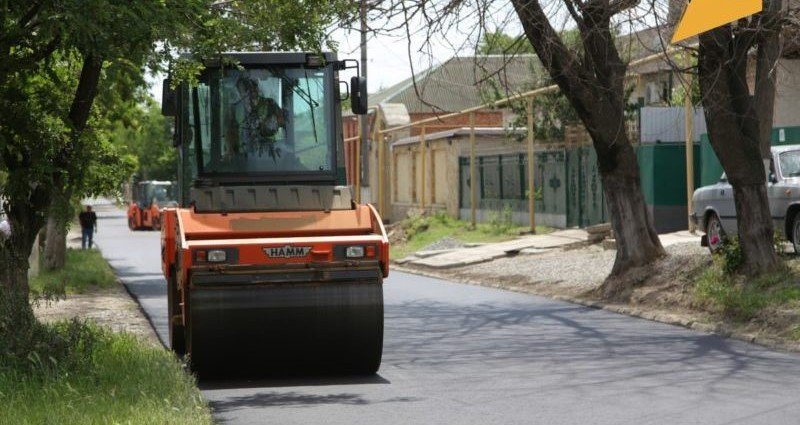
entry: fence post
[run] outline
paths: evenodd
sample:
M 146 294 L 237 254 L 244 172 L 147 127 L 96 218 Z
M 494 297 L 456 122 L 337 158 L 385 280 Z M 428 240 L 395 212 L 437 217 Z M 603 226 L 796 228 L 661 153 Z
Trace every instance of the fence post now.
M 387 181 L 386 177 L 387 171 L 386 151 L 387 147 L 385 145 L 388 141 L 387 137 L 376 132 L 376 141 L 379 145 L 378 146 L 379 161 L 378 162 L 378 204 L 379 212 L 384 220 L 388 218 L 386 213 Z
M 361 147 L 363 135 L 361 130 L 361 126 L 359 124 L 358 129 L 358 138 L 355 144 L 355 151 L 354 160 L 355 166 L 354 170 L 355 192 L 355 200 L 358 205 L 361 201 Z
M 469 134 L 470 149 L 470 161 L 469 165 L 470 169 L 470 209 L 471 225 L 474 229 L 476 226 L 477 191 L 476 176 L 476 169 L 475 165 L 476 159 L 475 122 L 475 115 L 473 111 L 469 114 L 470 136 Z
M 534 175 L 535 171 L 534 140 L 533 98 L 529 97 L 527 101 L 527 132 L 528 166 L 529 210 L 529 216 L 530 232 L 534 234 L 536 233 L 535 207 L 535 188 Z
M 374 130 L 373 135 L 373 139 L 377 145 L 377 153 L 378 157 L 377 164 L 377 193 L 378 199 L 376 205 L 381 216 L 384 221 L 386 217 L 385 210 L 385 165 L 385 148 L 386 138 L 381 134 L 380 115 L 380 106 L 376 106 L 375 111 L 375 117 L 373 125 Z
M 685 141 L 686 151 L 685 155 L 686 163 L 686 179 L 687 201 L 687 210 L 688 230 L 693 234 L 696 230 L 691 217 L 693 209 L 694 176 L 693 125 L 694 111 L 692 99 L 692 74 L 687 71 L 684 75 L 685 99 L 684 103 L 685 121 Z M 689 67 L 689 57 L 687 53 L 686 58 L 686 66 Z
M 420 195 L 420 208 L 424 214 L 425 209 L 426 179 L 426 142 L 425 138 L 426 134 L 426 127 L 423 125 L 421 128 L 421 132 L 419 137 L 421 156 L 421 164 Z

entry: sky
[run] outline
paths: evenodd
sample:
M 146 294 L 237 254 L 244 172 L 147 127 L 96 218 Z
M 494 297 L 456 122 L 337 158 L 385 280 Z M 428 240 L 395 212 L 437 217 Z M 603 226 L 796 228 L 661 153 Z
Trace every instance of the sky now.
M 457 53 L 449 46 L 437 45 L 431 46 L 429 53 L 423 54 L 416 51 L 423 42 L 418 39 L 412 39 L 417 49 L 412 49 L 412 55 L 413 63 L 409 61 L 408 40 L 403 33 L 396 35 L 375 35 L 370 37 L 367 44 L 368 70 L 368 92 L 373 93 L 411 77 L 412 73 L 412 63 L 414 72 L 418 73 L 426 69 L 433 64 L 442 63 Z M 338 30 L 333 33 L 333 38 L 338 44 L 338 58 L 360 60 L 360 33 Z M 163 75 L 148 76 L 151 95 L 160 103 Z M 340 78 L 348 82 L 351 75 L 356 75 L 353 71 L 340 74 Z M 461 55 L 474 53 L 470 50 L 457 52 Z
M 409 40 L 404 30 L 396 30 L 390 33 L 371 34 L 368 39 L 368 92 L 373 93 L 411 77 L 413 64 L 413 73 L 419 73 L 432 66 L 439 64 L 456 55 L 464 56 L 474 54 L 474 46 L 469 41 L 469 36 L 458 31 L 453 31 L 445 36 L 438 37 L 428 44 L 424 35 L 416 32 L 425 27 L 420 23 L 412 23 L 411 42 L 411 52 L 409 56 Z M 339 28 L 332 33 L 332 38 L 338 45 L 338 59 L 355 59 L 360 61 L 360 33 L 356 31 L 348 31 Z M 151 95 L 160 103 L 161 95 L 161 83 L 163 75 L 147 77 L 151 87 Z M 347 81 L 354 72 L 339 73 L 342 80 Z M 387 24 L 385 22 L 379 23 L 372 22 L 371 25 Z

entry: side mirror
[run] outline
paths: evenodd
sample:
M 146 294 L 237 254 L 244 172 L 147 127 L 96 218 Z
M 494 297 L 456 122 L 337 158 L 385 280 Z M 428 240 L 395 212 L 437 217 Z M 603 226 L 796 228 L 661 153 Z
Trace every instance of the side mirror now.
M 351 78 L 350 89 L 351 108 L 353 113 L 357 115 L 362 115 L 368 113 L 367 84 L 367 80 L 363 77 L 355 76 Z
M 769 175 L 768 180 L 769 178 L 769 182 L 773 184 L 778 183 L 778 179 L 774 172 L 770 172 Z
M 161 111 L 164 116 L 172 117 L 176 116 L 177 106 L 177 95 L 176 90 L 171 88 L 171 80 L 168 78 L 163 80 L 162 95 L 162 106 Z

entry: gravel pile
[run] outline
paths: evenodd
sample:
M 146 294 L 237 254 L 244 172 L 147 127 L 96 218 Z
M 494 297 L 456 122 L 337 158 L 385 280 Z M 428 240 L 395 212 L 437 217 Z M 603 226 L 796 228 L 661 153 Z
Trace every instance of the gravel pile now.
M 457 249 L 462 248 L 466 245 L 464 243 L 454 238 L 450 237 L 445 237 L 421 249 L 420 251 L 446 250 L 451 249 Z
M 616 250 L 605 250 L 596 244 L 585 248 L 569 250 L 560 250 L 532 255 L 520 255 L 465 267 L 455 273 L 463 278 L 490 281 L 502 279 L 504 285 L 566 286 L 574 289 L 585 290 L 592 289 L 601 284 L 612 268 L 616 254 Z M 675 245 L 665 248 L 670 255 L 708 255 L 708 251 L 696 243 Z

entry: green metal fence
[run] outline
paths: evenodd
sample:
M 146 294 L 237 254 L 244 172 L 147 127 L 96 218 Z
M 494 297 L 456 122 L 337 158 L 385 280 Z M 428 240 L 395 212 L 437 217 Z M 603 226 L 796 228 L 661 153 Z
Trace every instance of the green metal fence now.
M 700 186 L 710 185 L 718 182 L 723 171 L 722 167 L 714 152 L 709 140 L 708 134 L 701 135 L 701 145 L 700 149 L 701 163 L 700 170 L 695 172 L 700 175 Z M 772 129 L 772 145 L 776 146 L 794 144 L 800 144 L 800 127 L 781 127 Z
M 605 205 L 597 166 L 596 155 L 592 147 L 577 147 L 575 148 L 540 151 L 536 153 L 536 162 L 535 179 L 537 186 L 536 212 L 553 216 L 564 216 L 567 227 L 579 226 L 583 227 L 607 221 L 607 211 Z M 505 208 L 510 208 L 516 212 L 527 212 L 528 204 L 527 170 L 528 164 L 526 154 L 507 154 L 477 157 L 478 185 L 478 210 L 501 211 Z M 459 208 L 469 208 L 471 183 L 469 179 L 469 158 L 461 157 L 459 163 L 460 185 Z

